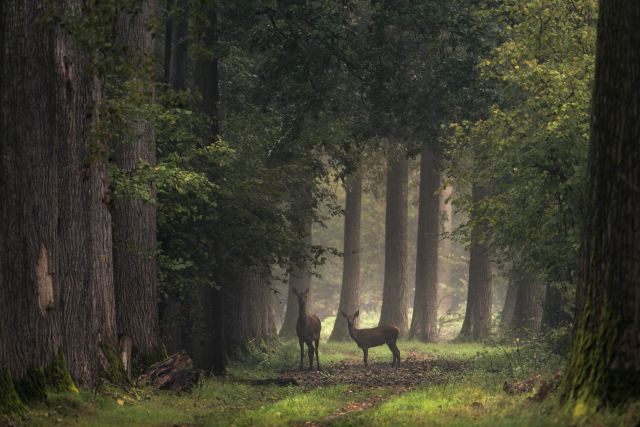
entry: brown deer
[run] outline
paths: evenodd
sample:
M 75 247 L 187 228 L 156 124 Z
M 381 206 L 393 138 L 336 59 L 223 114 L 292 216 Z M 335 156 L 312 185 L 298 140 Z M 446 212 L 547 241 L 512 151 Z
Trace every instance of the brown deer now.
M 318 349 L 321 329 L 321 321 L 315 314 L 307 314 L 307 310 L 306 306 L 309 289 L 308 287 L 306 291 L 300 292 L 295 288 L 292 289 L 298 300 L 299 313 L 296 328 L 297 335 L 299 340 L 300 350 L 300 370 L 303 371 L 304 347 L 305 342 L 308 347 L 309 369 L 312 371 L 314 354 L 314 341 L 315 343 L 316 369 L 320 370 Z
M 400 367 L 400 352 L 396 344 L 399 334 L 399 329 L 393 325 L 382 325 L 374 328 L 360 329 L 356 328 L 354 324 L 355 320 L 359 315 L 359 309 L 351 317 L 342 312 L 348 323 L 348 328 L 350 336 L 363 351 L 364 365 L 368 366 L 368 348 L 387 344 L 393 355 L 392 366 L 396 367 Z

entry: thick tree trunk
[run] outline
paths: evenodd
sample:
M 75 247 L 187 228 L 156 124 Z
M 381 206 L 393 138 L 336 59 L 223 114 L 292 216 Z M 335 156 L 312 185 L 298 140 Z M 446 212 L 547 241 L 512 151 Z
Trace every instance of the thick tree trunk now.
M 349 335 L 348 326 L 346 320 L 340 313 L 344 312 L 351 316 L 359 307 L 360 283 L 360 240 L 361 218 L 362 179 L 359 170 L 346 180 L 346 199 L 344 228 L 344 250 L 342 283 L 339 307 L 334 327 L 329 340 L 346 341 L 351 339 Z
M 421 159 L 419 209 L 415 289 L 414 308 L 409 336 L 427 342 L 436 341 L 438 336 L 438 254 L 440 223 L 440 195 L 438 191 L 440 187 L 440 171 L 439 160 L 426 145 L 422 150 Z
M 107 208 L 108 182 L 106 163 L 102 157 L 104 146 L 90 136 L 91 117 L 96 118 L 100 95 L 100 84 L 91 73 L 92 59 L 81 43 L 59 28 L 43 28 L 32 23 L 39 21 L 42 10 L 38 2 L 4 1 L 2 9 L 2 73 L 0 80 L 0 92 L 2 96 L 0 192 L 3 201 L 0 208 L 0 364 L 18 379 L 30 369 L 43 366 L 63 345 L 71 372 L 79 383 L 93 385 L 108 361 L 102 355 L 101 344 L 115 349 L 116 337 L 111 248 L 111 218 Z M 82 13 L 82 2 L 67 0 L 60 3 L 62 13 Z
M 139 196 L 123 194 L 116 197 L 112 214 L 113 241 L 114 283 L 116 303 L 116 317 L 119 340 L 131 339 L 135 350 L 144 355 L 149 354 L 158 348 L 158 318 L 156 244 L 156 208 L 153 203 L 142 200 Z M 153 90 L 147 74 L 154 71 L 149 69 L 153 53 L 153 42 L 150 26 L 153 17 L 152 2 L 143 1 L 135 13 L 122 13 L 118 16 L 117 31 L 120 41 L 126 49 L 128 65 L 141 72 L 133 74 L 130 82 L 139 89 L 141 97 L 150 96 L 147 102 L 151 102 Z M 132 117 L 131 139 L 114 141 L 112 145 L 113 156 L 117 167 L 127 175 L 135 174 L 140 162 L 153 166 L 156 160 L 155 149 L 155 137 L 152 125 L 141 117 Z M 131 352 L 122 360 L 129 374 L 131 370 Z
M 170 46 L 164 51 L 169 53 L 169 58 L 165 63 L 169 67 L 166 73 L 169 79 L 169 83 L 172 89 L 177 90 L 182 90 L 186 89 L 187 66 L 187 40 L 188 32 L 187 5 L 184 0 L 170 0 L 166 3 L 170 14 L 170 22 L 167 23 L 167 29 L 170 29 L 165 36 L 169 39 Z M 212 79 L 216 78 L 217 74 L 211 76 Z M 215 67 L 217 71 L 217 60 Z M 213 68 L 213 63 L 209 65 Z
M 582 409 L 587 405 L 617 404 L 636 399 L 640 396 L 640 134 L 640 49 L 640 2 L 628 0 L 624 1 L 600 1 L 597 42 L 595 87 L 592 105 L 591 140 L 588 171 L 589 179 L 585 212 L 588 212 L 583 236 L 575 337 L 566 372 L 564 387 L 564 397 L 577 400 Z
M 491 272 L 488 248 L 486 244 L 481 242 L 479 238 L 480 230 L 477 229 L 477 223 L 472 230 L 471 239 L 468 291 L 466 310 L 462 328 L 460 334 L 460 339 L 468 341 L 478 341 L 483 340 L 489 337 L 491 329 L 491 307 L 492 299 Z M 474 206 L 484 197 L 485 191 L 484 189 L 474 185 L 472 190 Z
M 516 297 L 518 290 L 518 283 L 516 279 L 515 275 L 512 271 L 509 276 L 506 295 L 505 300 L 503 307 L 502 312 L 500 323 L 500 328 L 501 332 L 506 333 L 510 331 L 513 323 L 513 319 L 516 307 Z
M 513 318 L 511 329 L 521 336 L 525 336 L 538 333 L 541 329 L 544 299 L 545 295 L 545 286 L 533 273 L 524 271 L 519 273 L 517 283 L 517 288 Z
M 296 336 L 296 324 L 298 317 L 298 305 L 297 298 L 293 293 L 293 288 L 303 291 L 310 288 L 311 284 L 311 268 L 308 261 L 301 264 L 303 265 L 294 262 L 290 268 L 287 304 L 284 321 L 279 334 L 282 337 L 286 337 L 290 338 Z M 312 219 L 308 214 L 302 221 L 301 234 L 304 241 L 305 250 L 309 251 L 312 243 Z M 311 304 L 311 293 L 308 300 L 308 308 Z M 310 252 L 306 252 L 306 257 L 310 256 Z
M 249 342 L 258 342 L 270 340 L 276 336 L 275 318 L 273 308 L 272 291 L 266 278 L 268 273 L 261 273 L 255 268 L 246 267 L 235 273 L 233 289 L 229 289 L 226 306 L 235 308 L 230 312 L 226 336 L 229 348 L 242 349 Z
M 385 242 L 385 267 L 382 305 L 379 325 L 389 324 L 397 326 L 400 330 L 400 335 L 405 335 L 408 327 L 407 312 L 407 252 L 408 198 L 408 161 L 403 151 L 391 152 L 388 159 L 388 169 L 386 195 Z

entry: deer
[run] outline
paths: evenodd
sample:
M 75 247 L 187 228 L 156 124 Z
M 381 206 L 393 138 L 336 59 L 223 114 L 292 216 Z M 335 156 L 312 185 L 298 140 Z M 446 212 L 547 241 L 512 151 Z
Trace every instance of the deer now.
M 342 312 L 342 315 L 347 319 L 349 333 L 351 337 L 362 350 L 365 368 L 368 366 L 368 350 L 369 348 L 387 344 L 393 355 L 392 367 L 400 367 L 400 352 L 396 344 L 399 334 L 399 329 L 393 325 L 381 325 L 377 327 L 364 329 L 359 329 L 355 327 L 354 323 L 359 314 L 359 310 L 349 317 L 346 313 Z
M 303 371 L 304 345 L 306 343 L 308 347 L 309 369 L 312 371 L 314 354 L 314 342 L 315 344 L 316 369 L 320 371 L 319 356 L 318 352 L 321 327 L 321 321 L 315 314 L 307 314 L 307 307 L 306 307 L 309 288 L 300 293 L 296 288 L 291 288 L 298 300 L 298 307 L 299 311 L 296 329 L 300 347 L 300 371 Z

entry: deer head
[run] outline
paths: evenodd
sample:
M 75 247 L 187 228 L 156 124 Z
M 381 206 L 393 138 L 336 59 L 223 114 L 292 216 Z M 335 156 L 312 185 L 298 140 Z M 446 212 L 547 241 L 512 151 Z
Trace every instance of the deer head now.
M 352 316 L 348 316 L 345 312 L 341 312 L 342 314 L 346 319 L 349 327 L 353 327 L 354 325 L 355 320 L 359 315 L 359 310 L 357 310 Z
M 308 288 L 304 291 L 300 292 L 295 287 L 291 289 L 295 296 L 297 297 L 299 306 L 302 307 L 306 306 L 307 301 L 310 288 Z

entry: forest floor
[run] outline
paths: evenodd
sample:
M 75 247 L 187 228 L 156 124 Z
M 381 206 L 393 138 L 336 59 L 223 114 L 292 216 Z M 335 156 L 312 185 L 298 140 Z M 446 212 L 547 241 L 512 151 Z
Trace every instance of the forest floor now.
M 297 371 L 299 352 L 296 342 L 284 341 L 264 349 L 252 349 L 242 360 L 231 364 L 228 377 L 204 380 L 192 392 L 179 394 L 133 389 L 126 392 L 115 388 L 104 388 L 96 392 L 82 391 L 78 394 L 51 395 L 47 404 L 32 408 L 22 420 L 16 420 L 12 425 L 137 426 L 371 426 L 427 425 L 442 426 L 541 426 L 545 425 L 634 426 L 640 424 L 640 401 L 622 410 L 583 414 L 559 405 L 556 391 L 563 362 L 562 358 L 545 350 L 543 345 L 530 344 L 511 347 L 462 344 L 423 344 L 405 341 L 398 344 L 403 357 L 400 369 L 390 368 L 391 353 L 385 346 L 370 350 L 370 367 L 364 368 L 360 351 L 354 343 L 320 344 L 321 371 Z

